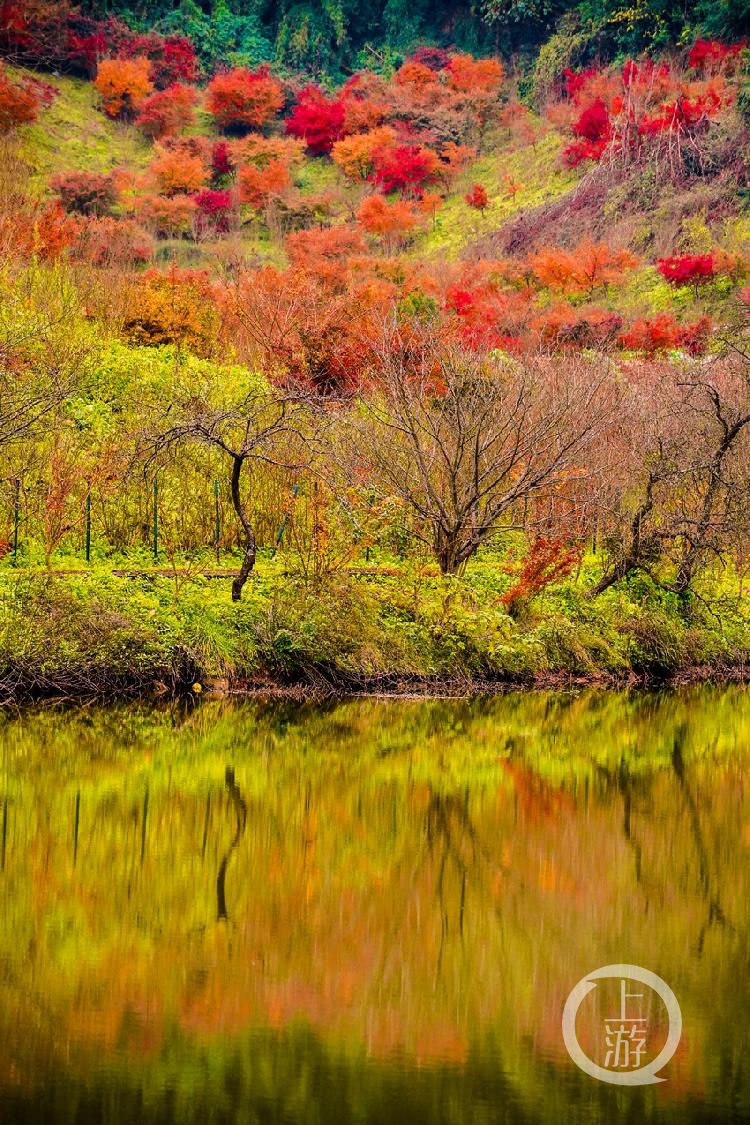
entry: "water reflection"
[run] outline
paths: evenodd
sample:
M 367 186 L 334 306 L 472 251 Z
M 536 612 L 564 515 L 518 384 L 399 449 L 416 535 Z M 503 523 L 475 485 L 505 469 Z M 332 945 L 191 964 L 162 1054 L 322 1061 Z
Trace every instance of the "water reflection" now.
M 194 710 L 129 708 L 29 714 L 0 726 L 0 1119 L 16 1122 L 456 1122 L 726 1122 L 750 1120 L 748 902 L 750 691 L 703 688 L 674 693 L 518 694 L 491 701 L 355 701 L 329 706 L 210 702 Z M 686 1033 L 661 1087 L 626 1090 L 601 1085 L 573 1068 L 561 1042 L 560 1013 L 572 984 L 596 966 L 626 960 L 662 974 L 680 999 Z

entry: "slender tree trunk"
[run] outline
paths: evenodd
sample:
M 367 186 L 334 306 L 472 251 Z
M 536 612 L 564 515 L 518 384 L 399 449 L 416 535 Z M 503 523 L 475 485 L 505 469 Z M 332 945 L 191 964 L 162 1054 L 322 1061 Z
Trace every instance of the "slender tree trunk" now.
M 232 582 L 232 601 L 240 601 L 243 588 L 256 562 L 257 546 L 255 534 L 250 522 L 242 501 L 240 487 L 241 475 L 245 457 L 240 455 L 234 455 L 231 482 L 231 496 L 234 509 L 241 524 L 245 539 L 244 554 L 239 573 Z
M 606 572 L 597 584 L 588 591 L 586 596 L 590 599 L 595 598 L 639 567 L 643 558 L 643 527 L 644 521 L 650 514 L 654 505 L 653 489 L 658 480 L 655 475 L 651 474 L 647 485 L 645 499 L 636 512 L 631 523 L 631 539 L 629 548 L 618 562 Z

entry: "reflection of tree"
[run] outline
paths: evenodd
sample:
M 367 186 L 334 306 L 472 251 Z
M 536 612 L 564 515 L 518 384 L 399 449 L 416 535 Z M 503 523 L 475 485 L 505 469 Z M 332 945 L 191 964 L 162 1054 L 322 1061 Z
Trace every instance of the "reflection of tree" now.
M 725 915 L 720 903 L 718 881 L 712 878 L 708 854 L 696 799 L 689 785 L 685 772 L 684 749 L 687 732 L 686 724 L 680 724 L 675 731 L 672 755 L 672 766 L 685 802 L 699 863 L 699 881 L 702 893 L 708 905 L 708 915 L 701 928 L 696 944 L 697 952 L 701 954 L 707 931 L 715 922 L 722 926 L 728 925 Z
M 449 931 L 449 914 L 445 894 L 446 865 L 452 862 L 460 884 L 458 911 L 458 935 L 463 940 L 463 930 L 466 895 L 467 873 L 476 881 L 479 877 L 479 866 L 477 862 L 477 843 L 476 832 L 468 811 L 469 793 L 467 789 L 463 795 L 432 793 L 425 813 L 425 826 L 428 851 L 431 856 L 439 841 L 442 846 L 436 888 L 441 920 L 441 933 L 436 966 L 436 981 L 440 977 L 445 939 Z
M 573 979 L 623 949 L 637 963 L 651 966 L 656 946 L 670 961 L 670 979 L 688 1011 L 702 1012 L 682 1073 L 700 1078 L 719 1041 L 732 1059 L 732 1081 L 742 1081 L 746 995 L 748 868 L 737 863 L 742 830 L 750 819 L 747 790 L 740 783 L 750 737 L 750 695 L 730 689 L 717 696 L 617 694 L 563 702 L 531 692 L 478 703 L 351 701 L 326 707 L 211 703 L 177 726 L 168 713 L 145 712 L 138 738 L 136 711 L 92 712 L 89 726 L 77 715 L 33 715 L 0 731 L 13 770 L 0 798 L 0 856 L 5 791 L 9 794 L 0 951 L 0 1005 L 39 1051 L 40 1027 L 55 1029 L 56 1042 L 145 1055 L 179 1028 L 187 1069 L 197 1042 L 231 1042 L 249 1027 L 285 1029 L 305 1023 L 353 1053 L 452 1063 L 464 1074 L 474 1065 L 472 1043 L 495 1033 L 503 1059 L 557 1057 L 560 1007 Z M 737 932 L 715 918 L 700 959 L 684 934 L 696 935 L 713 902 L 737 924 Z M 81 792 L 78 862 L 74 867 L 76 793 Z M 564 1098 L 547 1120 L 568 1120 L 570 1107 Z M 721 1040 L 708 1038 L 706 1021 L 726 1024 Z
M 220 863 L 217 879 L 217 920 L 228 920 L 225 892 L 225 883 L 228 864 L 231 857 L 238 845 L 246 826 L 247 816 L 247 805 L 236 782 L 234 770 L 231 766 L 226 766 L 225 784 L 233 804 L 236 816 L 236 829 L 232 840 Z

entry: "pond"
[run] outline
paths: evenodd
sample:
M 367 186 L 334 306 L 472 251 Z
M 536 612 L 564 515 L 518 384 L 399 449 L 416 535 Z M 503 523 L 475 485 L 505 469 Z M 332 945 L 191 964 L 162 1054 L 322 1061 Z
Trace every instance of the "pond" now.
M 481 700 L 356 699 L 329 703 L 209 700 L 192 707 L 117 706 L 66 711 L 43 709 L 0 720 L 0 1120 L 18 1125 L 126 1125 L 290 1122 L 308 1125 L 483 1125 L 487 1123 L 723 1123 L 750 1120 L 750 788 L 750 690 L 739 686 L 702 686 L 666 692 L 517 693 Z M 563 1042 L 560 1017 L 575 983 L 599 967 L 624 962 L 661 975 L 680 1003 L 683 1035 L 658 1084 L 626 1086 L 600 1081 L 575 1066 Z M 601 1062 L 605 1019 L 619 983 L 611 981 L 581 1005 L 577 1026 L 582 1046 Z M 664 1033 L 666 1016 L 657 1002 L 648 1008 L 657 1042 Z

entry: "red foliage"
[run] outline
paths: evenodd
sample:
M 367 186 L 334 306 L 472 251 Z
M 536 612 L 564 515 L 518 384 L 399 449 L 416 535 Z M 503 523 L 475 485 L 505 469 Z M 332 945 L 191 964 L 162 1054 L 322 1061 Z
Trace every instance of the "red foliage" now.
M 501 263 L 495 263 L 490 270 L 490 276 L 463 276 L 459 282 L 447 286 L 445 297 L 446 310 L 454 312 L 460 321 L 460 338 L 467 347 L 480 350 L 495 349 L 514 352 L 522 348 L 521 336 L 527 317 L 527 300 L 519 293 L 501 292 L 491 278 L 497 267 L 502 268 Z
M 186 83 L 196 82 L 198 75 L 197 60 L 192 42 L 184 36 L 168 36 L 163 41 L 163 45 L 148 55 L 152 63 L 152 79 L 157 89 L 165 89 L 177 82 Z
M 205 226 L 209 226 L 220 233 L 224 233 L 228 230 L 233 204 L 232 192 L 225 190 L 217 190 L 205 189 L 193 196 L 201 220 Z
M 59 174 L 50 181 L 50 186 L 57 195 L 65 211 L 86 215 L 101 216 L 109 214 L 117 199 L 116 186 L 112 175 L 83 171 L 73 171 Z
M 6 0 L 0 7 L 0 52 L 46 69 L 60 67 L 94 77 L 100 61 L 114 55 L 127 59 L 143 56 L 149 60 L 152 81 L 158 89 L 163 89 L 176 82 L 195 82 L 198 76 L 197 64 L 194 47 L 188 38 L 173 35 L 165 37 L 155 32 L 137 33 L 116 17 L 100 20 L 83 15 L 66 0 L 46 3 L 42 0 Z
M 221 128 L 246 130 L 260 128 L 275 116 L 284 105 L 284 92 L 281 83 L 271 75 L 268 66 L 263 66 L 254 71 L 238 68 L 223 74 L 216 75 L 208 85 L 206 96 L 206 107 Z
M 193 122 L 194 118 L 193 109 L 197 100 L 197 93 L 194 88 L 175 83 L 170 86 L 147 97 L 141 105 L 136 123 L 146 135 L 154 139 L 160 139 L 166 136 L 177 134 Z
M 597 74 L 596 69 L 590 67 L 578 72 L 568 68 L 563 70 L 563 85 L 565 92 L 570 99 L 577 101 L 578 97 L 586 83 L 589 79 Z
M 602 156 L 611 137 L 611 123 L 609 113 L 601 98 L 597 98 L 584 109 L 572 127 L 572 131 L 583 140 L 573 142 L 567 146 L 563 152 L 563 162 L 569 167 L 576 167 L 584 160 L 598 161 Z
M 318 88 L 309 84 L 299 92 L 297 102 L 285 124 L 286 132 L 290 135 L 304 140 L 310 153 L 317 155 L 329 154 L 335 142 L 345 135 L 346 104 L 341 98 L 329 98 Z
M 701 355 L 705 350 L 711 333 L 713 329 L 713 321 L 707 316 L 702 316 L 692 324 L 682 326 L 678 343 L 691 355 Z
M 29 81 L 18 83 L 11 81 L 4 70 L 0 67 L 0 133 L 8 132 L 23 124 L 30 123 L 36 120 L 37 112 L 40 102 L 40 98 L 34 88 L 33 83 Z
M 91 77 L 95 74 L 99 63 L 107 54 L 109 46 L 108 36 L 104 30 L 100 28 L 86 34 L 79 34 L 73 30 L 68 30 L 66 38 L 66 48 L 71 62 Z
M 688 56 L 688 65 L 697 69 L 718 69 L 730 59 L 737 57 L 747 42 L 743 41 L 730 45 L 725 45 L 716 40 L 698 39 L 693 45 Z
M 560 580 L 570 574 L 582 558 L 583 548 L 581 544 L 567 545 L 560 539 L 548 539 L 540 536 L 533 543 L 525 560 L 517 583 L 501 597 L 501 602 L 512 612 L 551 584 Z
M 418 145 L 404 144 L 379 150 L 373 154 L 374 179 L 386 194 L 397 190 L 403 193 L 419 194 L 419 190 L 425 185 L 434 181 L 440 164 L 438 157 L 432 150 Z
M 716 271 L 714 259 L 710 253 L 705 255 L 684 255 L 659 259 L 657 263 L 657 269 L 669 283 L 678 286 L 701 283 L 710 279 L 716 275 Z
M 475 183 L 469 192 L 465 194 L 464 199 L 469 206 L 481 212 L 485 210 L 489 203 L 487 192 L 483 185 Z
M 211 169 L 212 179 L 215 183 L 221 181 L 231 176 L 235 169 L 227 141 L 220 141 L 213 145 L 211 156 Z
M 590 105 L 585 108 L 578 119 L 573 125 L 573 132 L 578 136 L 595 143 L 607 139 L 610 133 L 610 118 L 609 113 L 601 98 L 596 98 Z
M 734 94 L 717 67 L 701 81 L 690 80 L 671 69 L 668 64 L 644 60 L 638 63 L 630 58 L 619 73 L 589 69 L 579 72 L 565 71 L 564 79 L 570 102 L 581 112 L 573 120 L 570 103 L 549 107 L 550 118 L 559 126 L 570 129 L 575 138 L 563 151 L 563 163 L 573 168 L 587 160 L 598 162 L 606 151 L 627 165 L 641 161 L 646 154 L 655 150 L 662 151 L 674 176 L 683 169 L 683 138 L 689 141 L 695 158 L 701 159 L 702 138 L 707 128 L 733 100 Z
M 671 314 L 661 314 L 653 318 L 636 320 L 627 330 L 620 333 L 618 340 L 620 346 L 629 350 L 640 351 L 650 354 L 681 348 L 693 355 L 699 355 L 705 350 L 712 327 L 710 318 L 703 316 L 690 325 L 679 325 Z
M 179 36 L 163 37 L 156 32 L 138 33 L 132 32 L 117 21 L 108 21 L 106 26 L 109 30 L 108 38 L 110 46 L 123 58 L 147 57 L 150 63 L 150 75 L 156 89 L 165 89 L 176 82 L 189 83 L 195 82 L 198 77 L 197 61 L 193 44 L 189 39 Z

